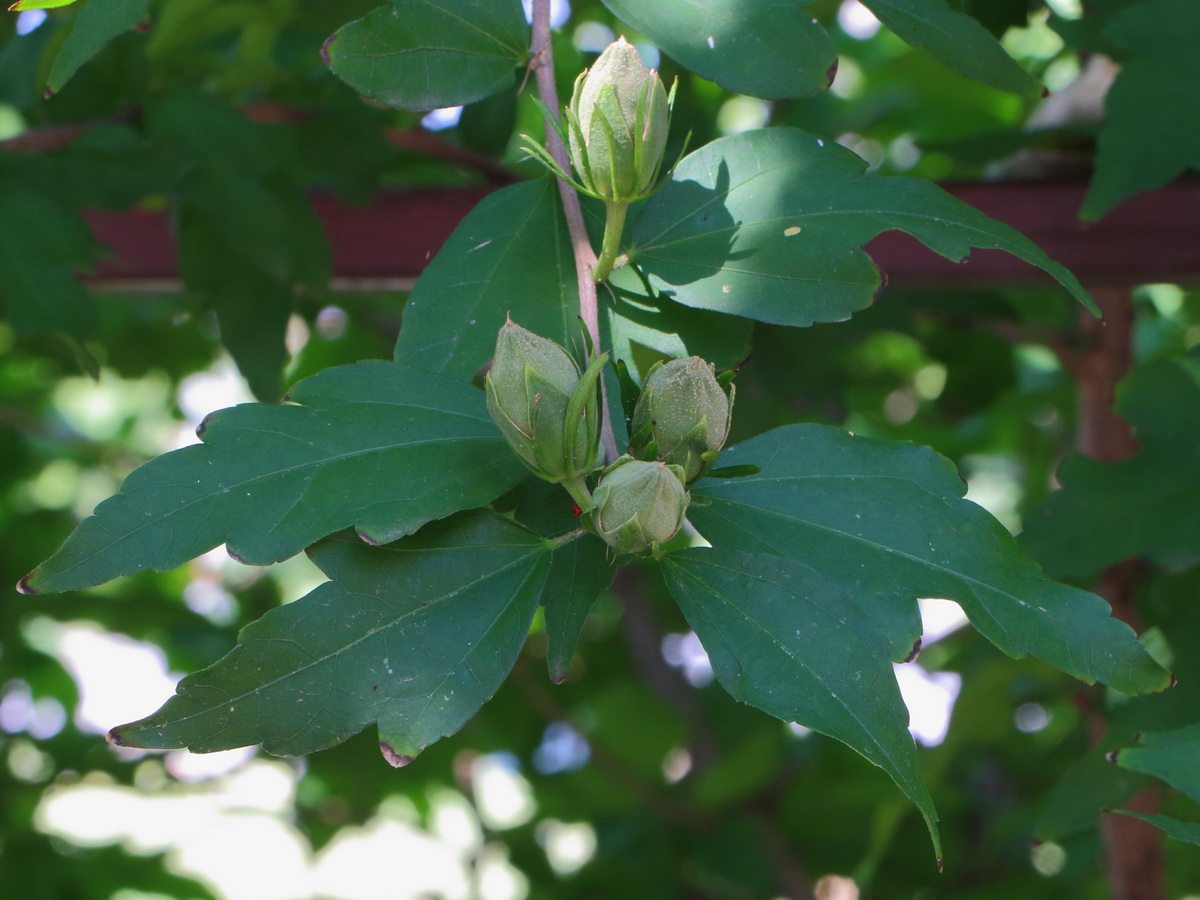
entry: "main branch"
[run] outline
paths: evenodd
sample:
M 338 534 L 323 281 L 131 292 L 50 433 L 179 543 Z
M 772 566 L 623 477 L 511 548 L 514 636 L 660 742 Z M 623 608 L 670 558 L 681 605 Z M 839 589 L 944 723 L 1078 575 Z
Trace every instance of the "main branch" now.
M 578 195 L 571 185 L 559 178 L 558 183 L 576 266 L 580 316 L 585 324 L 594 353 L 600 351 L 599 311 L 594 271 L 598 259 L 589 240 Z M 559 107 L 550 35 L 550 0 L 533 0 L 531 55 L 540 97 L 545 106 L 557 119 Z M 607 402 L 607 393 L 602 379 L 602 423 L 601 438 L 607 462 L 615 461 L 618 453 Z M 571 167 L 566 148 L 553 127 L 546 127 L 546 147 L 563 171 L 569 172 Z

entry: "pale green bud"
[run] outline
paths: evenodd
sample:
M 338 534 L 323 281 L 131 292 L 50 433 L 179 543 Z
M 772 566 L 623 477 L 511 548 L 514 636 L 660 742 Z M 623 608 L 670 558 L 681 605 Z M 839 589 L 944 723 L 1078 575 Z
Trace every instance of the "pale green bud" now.
M 651 370 L 635 407 L 631 423 L 633 438 L 629 452 L 636 456 L 646 456 L 648 450 L 655 458 L 681 467 L 685 474 L 685 483 L 690 483 L 707 471 L 715 461 L 729 434 L 733 397 L 732 385 L 728 394 L 716 380 L 714 366 L 697 356 L 669 361 Z
M 591 522 L 598 534 L 618 553 L 642 553 L 674 537 L 683 525 L 689 500 L 683 481 L 683 472 L 679 467 L 659 462 L 645 462 L 624 455 L 604 472 L 593 495 Z
M 554 482 L 579 477 L 595 468 L 599 450 L 600 412 L 597 381 L 605 356 L 600 357 L 582 377 L 576 363 L 561 346 L 526 330 L 509 320 L 500 330 L 491 368 L 485 379 L 487 409 L 516 455 L 539 477 Z
M 647 195 L 658 177 L 669 129 L 671 101 L 657 72 L 644 66 L 636 49 L 621 37 L 606 48 L 592 67 L 577 78 L 572 98 L 567 110 L 569 153 L 578 178 L 587 192 L 611 202 L 629 202 Z

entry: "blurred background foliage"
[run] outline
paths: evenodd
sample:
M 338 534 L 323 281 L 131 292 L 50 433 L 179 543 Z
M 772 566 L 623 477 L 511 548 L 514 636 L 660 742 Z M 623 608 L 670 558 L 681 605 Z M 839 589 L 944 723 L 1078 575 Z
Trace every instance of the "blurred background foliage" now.
M 171 692 L 171 679 L 217 659 L 246 622 L 310 589 L 321 577 L 302 557 L 265 571 L 243 567 L 216 551 L 172 573 L 141 575 L 59 598 L 22 597 L 5 587 L 0 644 L 0 886 L 21 898 L 482 898 L 798 898 L 824 875 L 852 876 L 866 897 L 1106 898 L 1100 807 L 1120 805 L 1150 780 L 1099 761 L 1094 750 L 1120 701 L 1030 660 L 1009 661 L 967 628 L 928 642 L 909 696 L 946 842 L 946 873 L 936 874 L 924 828 L 885 776 L 842 746 L 739 706 L 717 687 L 689 630 L 651 573 L 621 580 L 594 610 L 566 684 L 550 685 L 537 628 L 511 680 L 463 731 L 399 772 L 382 763 L 369 735 L 300 761 L 235 751 L 206 757 L 121 751 L 103 742 L 105 728 L 150 712 Z M 375 0 L 154 0 L 147 25 L 121 33 L 52 97 L 43 85 L 82 5 L 0 17 L 0 583 L 14 585 L 143 460 L 185 443 L 206 412 L 253 397 L 276 399 L 287 384 L 330 365 L 389 356 L 404 313 L 403 290 L 363 290 L 331 279 L 328 248 L 303 195 L 320 190 L 361 205 L 380 187 L 481 186 L 539 174 L 518 152 L 516 134 L 541 130 L 528 90 L 504 92 L 461 110 L 422 115 L 365 102 L 321 64 L 321 42 Z M 960 465 L 973 497 L 1015 531 L 1045 500 L 1074 441 L 1077 384 L 1060 351 L 1083 340 L 1072 301 L 1063 292 L 997 287 L 989 291 L 891 292 L 850 322 L 793 329 L 757 325 L 739 381 L 734 441 L 799 418 L 934 447 Z M 675 150 L 763 124 L 792 125 L 850 146 L 880 171 L 943 179 L 1087 177 L 1100 124 L 1114 46 L 1103 29 L 1130 1 L 953 0 L 979 19 L 1050 93 L 1027 99 L 960 78 L 890 34 L 853 0 L 818 0 L 808 7 L 831 30 L 841 62 L 832 90 L 814 98 L 769 102 L 725 92 L 642 46 L 668 79 L 680 76 Z M 129 288 L 80 280 L 104 254 L 79 216 L 86 208 L 170 210 L 179 243 L 181 282 Z M 1200 644 L 1195 546 L 1189 556 L 1143 562 L 1136 586 L 1140 619 L 1177 659 Z M 1134 296 L 1134 365 L 1184 357 L 1200 342 L 1200 294 L 1147 274 Z M 598 1 L 573 0 L 554 37 L 560 93 L 621 27 Z M 1192 844 L 1168 841 L 1164 848 L 1169 897 L 1200 896 L 1200 857 Z M 1196 821 L 1194 804 L 1171 794 L 1162 811 Z

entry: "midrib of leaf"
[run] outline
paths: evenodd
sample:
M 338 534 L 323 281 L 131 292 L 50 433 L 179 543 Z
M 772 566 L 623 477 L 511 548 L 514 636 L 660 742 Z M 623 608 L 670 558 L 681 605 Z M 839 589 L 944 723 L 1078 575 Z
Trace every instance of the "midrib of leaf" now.
M 459 444 L 469 441 L 494 441 L 494 436 L 472 436 L 418 441 L 402 444 L 385 445 L 342 454 L 277 470 L 220 488 L 216 491 L 175 507 L 123 534 L 119 540 L 123 541 L 131 538 L 148 528 L 156 528 L 176 515 L 191 509 L 195 505 L 211 501 L 215 497 L 227 494 L 275 477 L 290 475 L 308 469 L 317 469 L 327 465 L 376 453 L 399 449 L 451 442 Z M 98 555 L 108 551 L 106 545 L 62 571 L 69 572 L 86 563 Z M 294 435 L 276 432 L 254 432 L 257 433 L 275 433 L 295 439 Z M 417 495 L 413 500 L 425 495 Z
M 470 21 L 446 9 L 442 5 L 431 0 L 421 0 L 426 6 L 438 13 L 457 22 L 468 29 L 475 32 L 508 52 L 502 57 L 486 57 L 490 58 L 512 58 L 514 54 L 518 58 L 524 54 L 525 50 L 524 46 L 516 46 L 507 44 L 498 37 L 482 29 Z M 475 54 L 482 56 L 486 54 Z
M 428 604 L 409 610 L 396 618 L 367 632 L 337 649 L 273 679 L 256 686 L 235 697 L 229 697 L 218 703 L 170 721 L 177 724 L 211 713 L 224 706 L 238 703 L 284 681 L 340 656 L 364 641 L 401 624 L 405 619 L 420 613 L 427 613 L 434 605 L 448 601 L 467 590 L 485 582 L 523 563 L 530 557 L 546 549 L 544 545 L 530 547 L 530 552 L 451 591 L 429 600 Z M 499 549 L 525 546 L 520 544 L 471 545 L 488 549 Z M 377 600 L 382 599 L 359 591 L 345 593 L 344 597 L 362 596 Z M 489 633 L 506 610 L 505 606 L 484 633 Z M 428 553 L 428 550 L 405 550 L 398 548 L 392 552 Z M 334 579 L 325 584 L 338 585 Z M 470 655 L 470 649 L 463 659 Z

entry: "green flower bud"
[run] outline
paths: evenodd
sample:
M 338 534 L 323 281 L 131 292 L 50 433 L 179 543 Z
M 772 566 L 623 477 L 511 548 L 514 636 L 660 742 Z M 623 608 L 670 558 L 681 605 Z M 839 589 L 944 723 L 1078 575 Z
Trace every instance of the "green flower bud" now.
M 592 67 L 577 78 L 572 98 L 566 112 L 568 123 L 567 135 L 571 160 L 581 184 L 588 193 L 610 202 L 629 202 L 647 195 L 658 176 L 667 140 L 673 94 L 669 97 L 658 74 L 644 66 L 636 49 L 621 37 L 606 48 Z
M 731 385 L 728 395 L 717 381 L 713 366 L 696 356 L 669 361 L 651 370 L 636 404 L 631 423 L 633 438 L 629 452 L 642 458 L 648 454 L 684 469 L 686 484 L 694 481 L 711 467 L 728 437 L 734 393 Z
M 554 482 L 575 478 L 594 470 L 599 450 L 600 408 L 597 379 L 607 355 L 599 356 L 582 376 L 576 363 L 560 345 L 525 330 L 508 319 L 498 334 L 492 366 L 485 379 L 487 409 L 516 455 L 539 477 Z
M 689 500 L 683 481 L 683 472 L 679 467 L 659 462 L 644 462 L 624 455 L 604 472 L 593 495 L 591 521 L 598 534 L 618 553 L 639 553 L 649 550 L 675 536 L 683 525 Z

